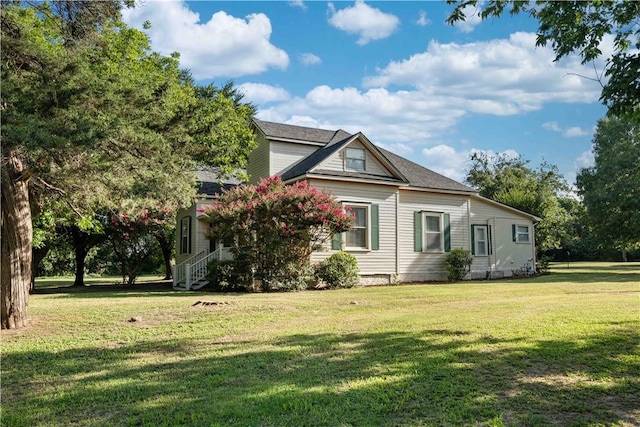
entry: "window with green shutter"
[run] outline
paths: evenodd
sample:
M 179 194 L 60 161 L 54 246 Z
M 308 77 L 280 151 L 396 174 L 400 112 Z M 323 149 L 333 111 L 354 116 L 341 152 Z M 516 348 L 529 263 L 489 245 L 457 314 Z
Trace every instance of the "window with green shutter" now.
M 336 235 L 332 241 L 332 249 L 336 250 L 342 248 L 345 250 L 379 250 L 380 242 L 379 217 L 379 204 L 373 204 L 345 203 L 344 205 L 350 209 L 354 216 L 354 225 L 350 231 Z
M 414 251 L 419 252 L 430 252 L 434 253 L 449 252 L 451 249 L 451 240 L 450 217 L 449 213 L 442 213 L 418 211 L 414 213 Z

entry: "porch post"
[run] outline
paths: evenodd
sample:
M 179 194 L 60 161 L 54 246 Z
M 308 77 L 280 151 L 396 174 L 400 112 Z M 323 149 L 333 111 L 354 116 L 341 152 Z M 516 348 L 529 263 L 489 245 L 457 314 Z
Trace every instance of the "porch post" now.
M 189 290 L 192 283 L 191 270 L 191 264 L 186 264 L 185 267 L 185 290 Z

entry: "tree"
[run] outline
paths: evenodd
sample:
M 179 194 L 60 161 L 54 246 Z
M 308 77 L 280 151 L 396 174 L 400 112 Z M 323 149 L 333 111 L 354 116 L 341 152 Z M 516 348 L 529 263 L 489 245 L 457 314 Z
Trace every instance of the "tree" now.
M 105 233 L 119 261 L 123 278 L 123 283 L 130 285 L 134 284 L 140 268 L 156 248 L 161 245 L 162 239 L 165 239 L 169 229 L 174 227 L 176 208 L 159 206 L 151 209 L 144 208 L 140 209 L 136 207 L 127 211 L 123 209 L 118 212 L 109 212 L 99 215 L 102 219 Z M 166 256 L 163 249 L 163 254 L 166 263 Z M 169 265 L 169 272 L 165 271 L 169 275 L 171 266 Z
M 538 251 L 544 251 L 560 247 L 566 232 L 566 225 L 569 217 L 566 211 L 560 204 L 558 195 L 568 190 L 567 184 L 558 171 L 556 166 L 543 163 L 536 169 L 532 169 L 528 166 L 529 162 L 520 157 L 514 158 L 503 155 L 493 157 L 483 153 L 475 153 L 471 155 L 471 166 L 465 181 L 479 191 L 480 195 L 492 199 L 541 218 L 540 222 L 536 226 L 536 245 Z
M 623 252 L 623 258 L 626 251 L 640 246 L 640 128 L 637 123 L 619 118 L 609 117 L 599 121 L 593 141 L 593 148 L 595 163 L 593 167 L 582 169 L 577 176 L 577 187 L 586 208 L 586 215 L 593 231 L 601 240 Z
M 120 3 L 116 1 L 82 2 L 68 0 L 55 2 L 7 3 L 0 10 L 2 22 L 2 183 L 2 328 L 20 328 L 27 320 L 28 294 L 32 265 L 32 226 L 31 207 L 48 205 L 50 201 L 63 201 L 66 212 L 56 212 L 61 218 L 72 212 L 76 219 L 91 217 L 98 209 L 116 209 L 123 200 L 138 200 L 141 206 L 151 206 L 165 200 L 184 205 L 189 204 L 195 193 L 194 167 L 199 164 L 215 165 L 226 175 L 244 166 L 248 153 L 255 143 L 249 123 L 253 110 L 250 105 L 239 105 L 219 91 L 196 87 L 187 73 L 179 70 L 177 57 L 164 57 L 150 51 L 149 40 L 143 33 L 126 27 L 119 19 Z
M 352 215 L 327 192 L 322 191 L 303 181 L 286 186 L 278 176 L 264 179 L 256 185 L 242 185 L 222 194 L 212 205 L 204 208 L 202 214 L 210 226 L 209 238 L 234 242 L 231 248 L 237 268 L 247 267 L 243 285 L 249 289 L 255 280 L 259 281 L 263 290 L 286 289 L 294 288 L 305 279 L 304 272 L 309 270 L 309 260 L 311 252 L 317 249 L 335 233 L 346 231 L 352 227 Z
M 545 1 L 490 0 L 483 4 L 482 10 L 476 9 L 481 18 L 500 17 L 508 8 L 510 15 L 526 13 L 539 22 L 536 45 L 541 47 L 551 43 L 556 55 L 556 61 L 572 53 L 577 53 L 585 64 L 602 55 L 600 44 L 606 34 L 615 34 L 613 55 L 606 59 L 606 66 L 603 74 L 596 74 L 595 78 L 599 80 L 603 86 L 600 99 L 608 107 L 611 114 L 640 120 L 640 52 L 640 27 L 638 23 L 640 16 L 640 1 L 599 0 Z M 466 11 L 470 7 L 477 7 L 479 2 L 475 0 L 446 0 L 456 6 L 446 21 L 450 24 L 467 19 Z

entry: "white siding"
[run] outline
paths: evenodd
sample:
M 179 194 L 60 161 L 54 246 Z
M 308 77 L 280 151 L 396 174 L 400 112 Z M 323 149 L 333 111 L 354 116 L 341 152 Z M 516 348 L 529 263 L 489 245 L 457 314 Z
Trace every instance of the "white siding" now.
M 339 200 L 345 203 L 350 202 L 358 202 L 379 204 L 379 249 L 368 251 L 347 251 L 357 258 L 361 275 L 383 275 L 391 277 L 397 272 L 395 264 L 396 256 L 395 248 L 396 244 L 396 197 L 397 187 L 355 183 L 343 183 L 330 181 L 312 180 L 311 182 L 315 187 L 328 189 Z M 322 251 L 312 253 L 312 262 L 319 262 L 334 253 L 331 249 L 331 245 L 328 241 Z
M 363 145 L 358 141 L 354 141 L 319 164 L 316 169 L 325 170 L 345 171 L 345 158 L 346 148 L 360 148 L 365 150 L 365 172 L 376 175 L 385 176 L 392 176 Z
M 269 174 L 274 175 L 279 173 L 290 166 L 311 154 L 319 148 L 319 146 L 292 143 L 273 141 L 270 144 L 270 159 Z
M 261 179 L 270 175 L 269 168 L 269 146 L 270 144 L 261 133 L 257 133 L 257 138 L 258 146 L 249 154 L 247 168 L 247 172 L 250 178 L 249 183 L 256 183 Z
M 445 280 L 447 275 L 445 265 L 446 253 L 437 254 L 414 251 L 414 211 L 426 211 L 446 213 L 450 214 L 450 223 L 451 249 L 460 248 L 469 250 L 470 238 L 468 215 L 468 197 L 464 196 L 405 190 L 400 192 L 399 220 L 399 278 L 402 281 Z
M 471 202 L 471 224 L 488 224 L 492 226 L 492 254 L 485 258 L 483 265 L 489 270 L 498 272 L 502 275 L 507 276 L 518 274 L 528 262 L 533 267 L 535 255 L 533 222 L 525 217 L 509 210 L 482 200 L 474 199 Z M 530 243 L 518 243 L 512 241 L 512 224 L 529 226 Z M 474 261 L 474 270 L 477 265 Z M 477 267 L 480 268 L 480 262 Z

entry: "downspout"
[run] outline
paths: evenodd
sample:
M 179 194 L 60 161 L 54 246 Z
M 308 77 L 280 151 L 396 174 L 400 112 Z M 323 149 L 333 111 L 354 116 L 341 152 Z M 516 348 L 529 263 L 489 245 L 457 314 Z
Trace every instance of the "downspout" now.
M 536 256 L 536 248 L 535 241 L 536 243 L 535 236 L 535 226 L 538 224 L 532 221 L 532 261 L 532 269 L 534 273 L 537 273 L 536 264 L 537 263 Z
M 490 250 L 490 256 L 489 260 L 490 266 L 490 273 L 491 277 L 494 270 L 494 265 L 497 269 L 497 243 L 495 246 L 495 251 L 493 248 L 496 239 L 492 236 L 490 234 L 490 242 L 492 247 Z M 492 219 L 493 221 L 493 225 L 491 229 L 492 233 L 497 233 L 496 219 L 495 215 Z M 491 259 L 491 254 L 493 254 L 493 262 Z
M 399 249 L 400 251 L 399 244 L 399 233 L 400 235 L 399 228 L 399 204 L 400 200 L 399 191 L 399 187 L 396 192 L 395 215 L 396 230 L 395 253 L 395 269 L 396 281 L 399 274 Z

